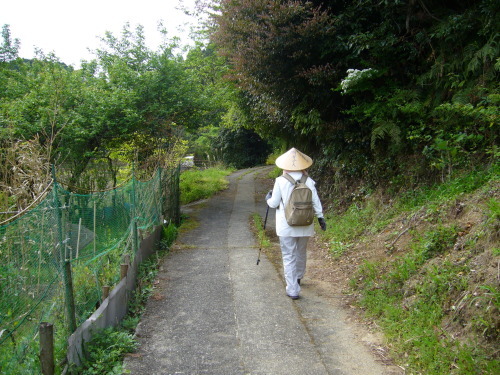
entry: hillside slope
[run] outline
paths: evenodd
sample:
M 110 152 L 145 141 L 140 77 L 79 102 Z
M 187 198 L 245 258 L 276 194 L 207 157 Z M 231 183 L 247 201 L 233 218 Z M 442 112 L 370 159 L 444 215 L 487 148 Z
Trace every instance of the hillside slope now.
M 456 374 L 499 373 L 500 369 L 498 360 L 500 321 L 499 307 L 500 253 L 498 242 L 500 225 L 500 185 L 497 168 L 493 167 L 486 171 L 472 172 L 442 184 L 389 198 L 380 191 L 362 195 L 353 192 L 351 202 L 342 213 L 328 213 L 329 230 L 324 234 L 319 234 L 310 253 L 315 265 L 310 276 L 321 279 L 330 287 L 344 292 L 346 304 L 358 312 L 360 319 L 385 333 L 386 344 L 395 360 L 410 372 L 432 374 L 451 373 Z

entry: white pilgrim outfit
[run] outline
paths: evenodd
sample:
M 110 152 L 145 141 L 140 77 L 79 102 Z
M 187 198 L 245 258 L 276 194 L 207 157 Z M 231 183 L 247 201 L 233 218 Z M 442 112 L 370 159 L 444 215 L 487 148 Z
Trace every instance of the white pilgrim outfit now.
M 286 294 L 291 297 L 298 297 L 300 290 L 299 280 L 303 278 L 306 267 L 306 250 L 308 241 L 310 236 L 314 235 L 314 224 L 303 226 L 289 226 L 286 220 L 284 206 L 289 199 L 294 186 L 285 177 L 281 176 L 276 179 L 271 197 L 266 201 L 270 208 L 277 208 L 276 213 L 276 232 L 280 239 L 286 285 Z M 315 215 L 318 218 L 323 218 L 322 206 L 316 190 L 314 181 L 309 176 L 306 181 L 306 185 L 312 190 L 312 202 Z M 313 163 L 311 159 L 293 148 L 281 156 L 283 157 L 291 152 L 295 156 L 308 158 L 310 162 L 304 163 L 297 163 L 299 167 L 309 166 Z M 296 181 L 301 179 L 303 175 L 303 171 L 284 170 Z M 289 163 L 280 163 L 279 157 L 275 163 L 280 167 L 295 167 Z

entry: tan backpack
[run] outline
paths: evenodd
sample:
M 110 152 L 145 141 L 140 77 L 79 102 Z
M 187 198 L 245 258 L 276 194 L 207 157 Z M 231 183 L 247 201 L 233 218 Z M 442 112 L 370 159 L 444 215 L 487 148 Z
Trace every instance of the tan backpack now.
M 285 205 L 285 215 L 288 225 L 293 226 L 307 226 L 313 223 L 314 213 L 312 202 L 312 191 L 306 184 L 307 176 L 303 175 L 301 179 L 297 181 L 292 178 L 289 174 L 285 173 L 282 176 L 294 185 L 294 186 L 289 199 Z

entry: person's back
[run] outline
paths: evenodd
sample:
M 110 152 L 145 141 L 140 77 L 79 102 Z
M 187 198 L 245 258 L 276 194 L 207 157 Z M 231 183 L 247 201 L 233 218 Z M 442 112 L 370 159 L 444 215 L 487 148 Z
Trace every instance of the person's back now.
M 300 199 L 308 205 L 312 206 L 311 213 L 317 217 L 322 229 L 326 230 L 326 223 L 323 217 L 322 206 L 316 190 L 314 180 L 307 175 L 306 169 L 312 165 L 312 159 L 294 148 L 277 158 L 276 165 L 284 170 L 283 176 L 277 177 L 272 191 L 267 194 L 266 201 L 270 208 L 276 208 L 276 232 L 280 239 L 280 245 L 282 253 L 286 284 L 286 294 L 293 299 L 297 299 L 300 291 L 300 281 L 304 276 L 306 265 L 306 250 L 309 237 L 314 234 L 314 224 L 311 217 L 297 225 L 288 221 L 285 209 L 289 203 L 296 186 L 296 181 L 302 181 L 302 189 L 307 189 Z

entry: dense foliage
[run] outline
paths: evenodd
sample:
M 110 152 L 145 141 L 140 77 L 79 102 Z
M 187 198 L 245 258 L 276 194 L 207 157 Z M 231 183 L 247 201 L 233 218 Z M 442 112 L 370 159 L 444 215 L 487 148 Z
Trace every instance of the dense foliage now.
M 267 156 L 272 150 L 271 146 L 260 138 L 254 131 L 241 127 L 235 128 L 222 128 L 219 135 L 215 140 L 213 144 L 219 151 L 223 162 L 238 169 L 246 168 L 265 163 Z
M 417 175 L 431 167 L 445 175 L 474 159 L 484 161 L 484 157 L 498 154 L 497 147 L 499 90 L 499 3 L 492 0 L 456 1 L 379 1 L 367 0 L 352 2 L 336 1 L 221 0 L 212 37 L 222 53 L 231 63 L 233 80 L 244 93 L 246 110 L 251 113 L 251 125 L 260 133 L 280 138 L 288 145 L 294 144 L 313 154 L 326 166 L 344 175 L 361 176 L 373 181 L 394 176 L 409 168 L 409 160 Z
M 427 373 L 498 373 L 498 295 L 497 278 L 498 249 L 490 242 L 498 237 L 498 219 L 478 219 L 498 216 L 498 157 L 500 49 L 500 2 L 489 0 L 450 1 L 423 0 L 395 1 L 367 0 L 351 1 L 329 0 L 219 0 L 211 37 L 222 55 L 228 59 L 231 69 L 228 77 L 240 90 L 237 111 L 258 134 L 280 139 L 286 148 L 295 146 L 313 156 L 321 192 L 327 206 L 328 232 L 320 239 L 339 260 L 331 265 L 332 272 L 351 278 L 356 300 L 383 329 L 394 349 L 393 354 L 410 370 Z M 437 178 L 444 182 L 429 188 Z

